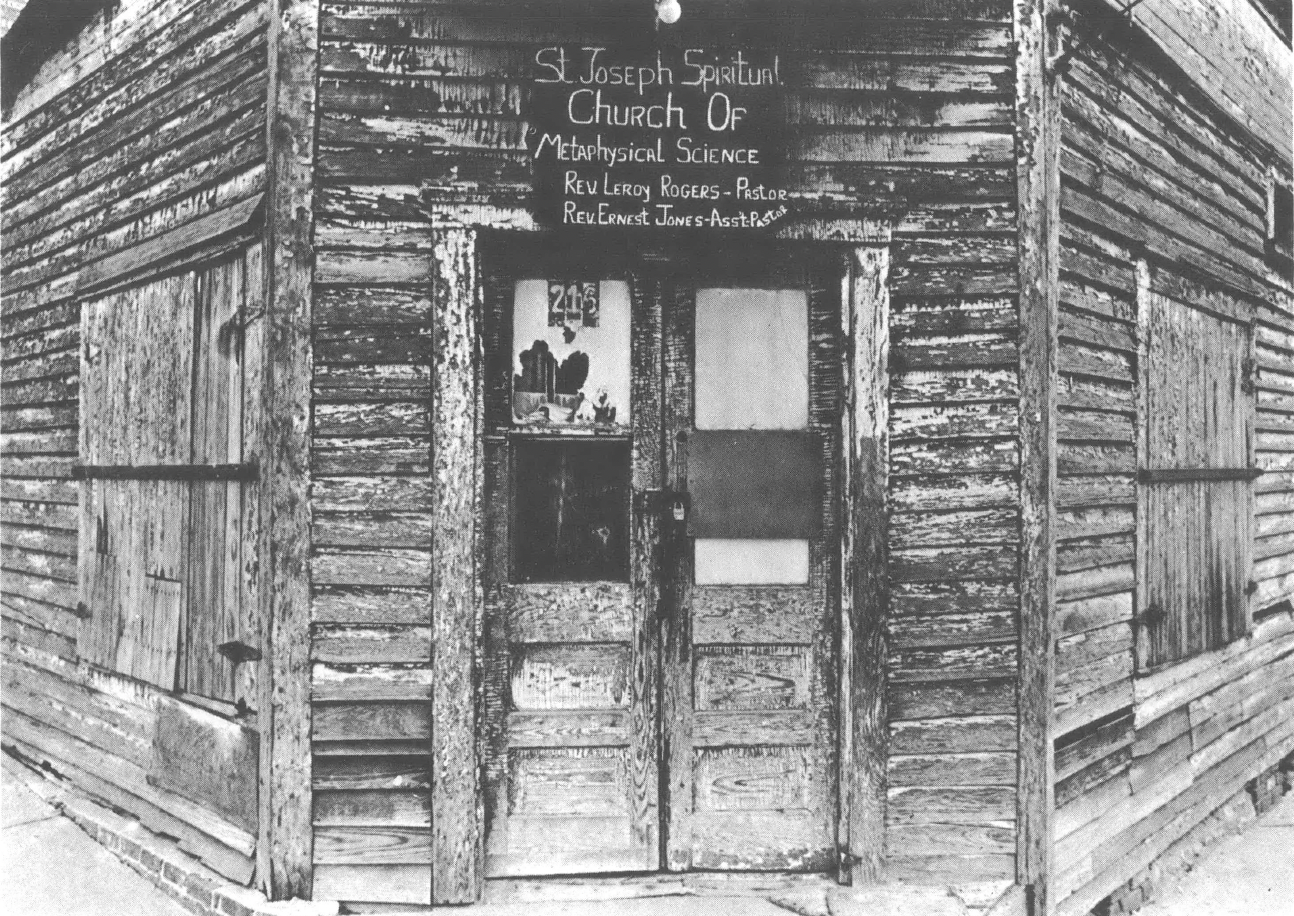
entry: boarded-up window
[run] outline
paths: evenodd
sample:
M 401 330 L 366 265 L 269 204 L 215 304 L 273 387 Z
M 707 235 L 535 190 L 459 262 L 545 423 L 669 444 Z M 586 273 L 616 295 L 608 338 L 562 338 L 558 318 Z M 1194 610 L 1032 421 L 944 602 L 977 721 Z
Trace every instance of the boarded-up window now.
M 245 341 L 245 320 L 261 297 L 259 249 L 249 249 L 248 254 L 88 301 L 82 311 L 82 419 L 80 444 L 82 491 L 80 590 L 84 616 L 78 648 L 84 660 L 164 688 L 232 703 L 254 701 L 254 668 L 239 647 L 255 644 L 254 602 L 248 599 L 255 567 L 244 554 L 252 494 L 244 461 Z
M 1145 460 L 1140 476 L 1145 539 L 1141 645 L 1143 665 L 1154 667 L 1221 646 L 1245 633 L 1248 627 L 1247 587 L 1250 575 L 1252 500 L 1251 442 L 1252 408 L 1248 374 L 1251 331 L 1249 325 L 1201 311 L 1152 293 L 1146 297 L 1145 436 Z

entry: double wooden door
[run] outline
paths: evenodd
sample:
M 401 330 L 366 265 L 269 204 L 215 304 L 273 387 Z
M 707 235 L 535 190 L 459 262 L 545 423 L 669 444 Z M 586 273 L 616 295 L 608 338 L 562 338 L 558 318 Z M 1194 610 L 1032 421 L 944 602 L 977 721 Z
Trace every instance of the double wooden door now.
M 838 562 L 832 472 L 839 407 L 839 287 L 801 259 L 748 251 L 745 261 L 675 258 L 653 264 L 626 256 L 521 256 L 513 246 L 486 283 L 486 531 L 483 732 L 487 874 L 492 877 L 698 869 L 820 871 L 836 865 L 836 635 Z

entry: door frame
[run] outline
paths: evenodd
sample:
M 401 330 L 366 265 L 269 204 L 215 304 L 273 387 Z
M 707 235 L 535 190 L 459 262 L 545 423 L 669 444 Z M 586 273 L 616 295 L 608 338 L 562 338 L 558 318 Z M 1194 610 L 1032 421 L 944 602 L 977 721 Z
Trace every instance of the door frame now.
M 839 390 L 839 445 L 831 472 L 838 477 L 835 506 L 839 542 L 835 705 L 838 867 L 832 880 L 843 884 L 879 881 L 884 837 L 886 745 L 884 622 L 887 608 L 888 448 L 889 238 L 880 238 L 867 244 L 845 246 L 816 243 L 772 243 L 814 261 L 814 267 L 840 289 L 841 386 Z M 573 246 L 553 245 L 551 232 L 472 232 L 472 318 L 469 322 L 477 366 L 471 367 L 477 417 L 471 449 L 475 471 L 469 526 L 482 557 L 490 509 L 483 500 L 485 471 L 486 391 L 501 376 L 485 341 L 486 315 L 499 291 L 495 279 L 515 273 L 528 254 L 566 250 L 571 270 L 591 261 Z M 469 836 L 475 845 L 477 899 L 484 893 L 483 842 L 484 831 L 483 782 L 476 778 L 473 811 L 449 811 L 434 819 L 459 825 L 452 833 Z M 654 246 L 614 239 L 591 257 L 604 271 L 608 262 L 651 264 L 668 261 L 669 245 Z M 471 653 L 478 669 L 490 635 L 484 631 L 483 563 L 476 565 Z M 475 675 L 472 760 L 476 772 L 485 758 L 484 695 L 480 670 Z M 490 879 L 491 885 L 520 881 L 563 887 L 596 885 L 600 879 L 555 876 L 529 879 Z M 630 882 L 647 886 L 686 879 L 686 874 L 657 872 Z M 713 244 L 693 256 L 696 260 L 726 246 Z M 501 377 L 506 385 L 512 369 L 508 359 Z M 433 846 L 433 857 L 440 860 L 442 844 Z M 437 411 L 432 422 L 439 427 L 444 419 Z M 759 259 L 748 244 L 743 253 Z M 605 880 L 624 885 L 623 876 Z M 786 876 L 811 881 L 812 875 Z

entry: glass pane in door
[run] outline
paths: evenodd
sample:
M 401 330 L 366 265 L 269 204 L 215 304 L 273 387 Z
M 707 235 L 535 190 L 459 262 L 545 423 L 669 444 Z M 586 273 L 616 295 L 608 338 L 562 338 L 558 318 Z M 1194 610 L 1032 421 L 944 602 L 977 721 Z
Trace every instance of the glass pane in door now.
M 695 362 L 695 427 L 699 430 L 802 430 L 808 427 L 808 301 L 803 289 L 700 288 L 696 291 Z M 695 543 L 695 581 L 699 584 L 801 584 L 808 582 L 808 539 L 698 538 Z M 775 495 L 753 491 L 748 494 L 752 503 Z
M 629 472 L 630 457 L 628 442 L 521 441 L 514 444 L 513 542 L 514 582 L 550 582 L 580 580 L 628 580 Z
M 814 336 L 810 351 L 810 307 L 815 328 L 827 329 L 840 312 L 827 284 L 810 298 L 806 283 L 798 289 L 702 288 L 676 296 L 679 307 L 665 327 L 666 391 L 693 394 L 670 399 L 664 438 L 672 485 L 687 494 L 686 531 L 671 530 L 664 583 L 662 727 L 666 735 L 665 866 L 671 870 L 822 871 L 836 862 L 835 730 L 830 713 L 835 638 L 831 613 L 831 504 L 834 494 L 827 462 L 835 447 L 835 417 L 830 411 L 810 412 L 810 404 L 832 403 L 841 380 L 832 335 Z

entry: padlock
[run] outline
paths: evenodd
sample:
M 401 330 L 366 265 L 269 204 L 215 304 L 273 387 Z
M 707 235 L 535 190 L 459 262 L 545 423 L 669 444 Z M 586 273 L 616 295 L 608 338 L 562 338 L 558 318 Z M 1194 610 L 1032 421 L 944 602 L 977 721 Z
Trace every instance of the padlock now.
M 686 508 L 682 498 L 676 496 L 673 501 L 672 511 L 674 522 L 682 522 L 685 520 Z

